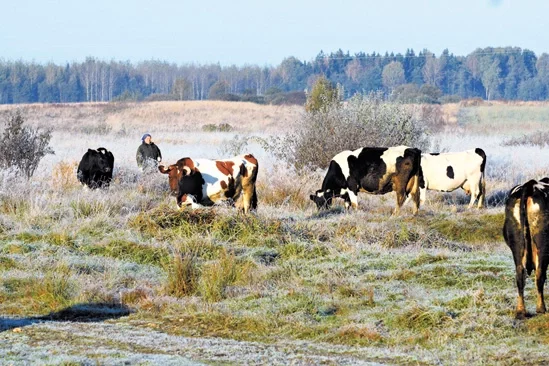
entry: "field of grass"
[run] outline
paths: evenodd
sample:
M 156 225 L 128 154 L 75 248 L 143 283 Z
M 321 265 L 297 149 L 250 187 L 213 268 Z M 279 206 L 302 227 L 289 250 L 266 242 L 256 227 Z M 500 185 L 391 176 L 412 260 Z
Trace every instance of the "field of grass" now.
M 54 155 L 46 156 L 31 181 L 25 181 L 4 170 L 0 174 L 0 363 L 15 364 L 318 364 L 486 365 L 543 364 L 549 360 L 549 315 L 536 315 L 521 321 L 515 319 L 516 292 L 512 257 L 502 238 L 505 193 L 516 183 L 548 175 L 549 149 L 532 146 L 503 146 L 503 141 L 532 123 L 543 124 L 548 113 L 546 104 L 462 106 L 447 106 L 452 121 L 432 138 L 439 151 L 455 151 L 481 147 L 487 152 L 487 209 L 466 210 L 468 199 L 462 192 L 442 193 L 428 192 L 428 201 L 414 217 L 408 205 L 399 217 L 390 216 L 396 200 L 393 193 L 382 196 L 359 195 L 359 211 L 346 212 L 341 205 L 319 213 L 307 196 L 322 185 L 323 171 L 296 175 L 255 144 L 245 147 L 259 158 L 261 168 L 258 179 L 259 209 L 245 217 L 229 206 L 180 211 L 168 191 L 167 177 L 160 174 L 142 175 L 135 165 L 135 154 L 141 134 L 149 131 L 162 149 L 164 160 L 171 163 L 183 156 L 212 158 L 229 148 L 234 136 L 285 134 L 302 112 L 298 107 L 259 106 L 245 103 L 170 102 L 135 104 L 32 105 L 20 108 L 31 125 L 52 128 Z M 86 191 L 76 182 L 75 167 L 86 149 L 105 146 L 115 154 L 115 180 L 108 190 Z M 527 279 L 526 310 L 535 314 L 535 289 L 531 278 Z M 201 126 L 228 123 L 235 129 L 229 132 L 203 130 Z M 496 128 L 499 116 L 506 116 L 504 128 Z M 17 106 L 0 106 L 1 116 Z

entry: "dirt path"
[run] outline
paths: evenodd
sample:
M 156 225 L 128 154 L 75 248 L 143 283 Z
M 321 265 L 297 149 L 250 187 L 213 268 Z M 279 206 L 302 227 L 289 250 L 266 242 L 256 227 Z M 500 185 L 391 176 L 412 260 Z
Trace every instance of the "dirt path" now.
M 0 319 L 0 364 L 48 364 L 73 363 L 110 365 L 131 364 L 176 365 L 215 364 L 278 365 L 375 365 L 413 362 L 404 355 L 385 348 L 385 350 L 332 345 L 297 341 L 282 341 L 275 344 L 266 344 L 255 342 L 246 342 L 215 338 L 193 338 L 171 335 L 122 323 L 101 322 L 93 323 L 46 321 L 33 321 L 12 319 Z

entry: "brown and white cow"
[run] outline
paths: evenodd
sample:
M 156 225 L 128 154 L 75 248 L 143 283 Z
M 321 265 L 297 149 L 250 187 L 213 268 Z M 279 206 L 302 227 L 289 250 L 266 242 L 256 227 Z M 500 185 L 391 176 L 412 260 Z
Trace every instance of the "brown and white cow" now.
M 536 313 L 546 313 L 543 291 L 549 259 L 549 178 L 544 178 L 538 181 L 531 180 L 524 184 L 516 186 L 512 189 L 506 202 L 505 219 L 503 234 L 506 242 L 513 254 L 514 263 L 516 268 L 516 282 L 518 293 L 518 298 L 516 310 L 516 317 L 520 319 L 526 317 L 526 311 L 524 301 L 524 291 L 526 275 L 530 275 L 533 270 L 535 270 L 537 293 L 537 300 Z
M 415 148 L 410 148 L 406 146 L 397 147 L 367 147 L 358 149 L 354 151 L 346 150 L 336 155 L 332 160 L 322 184 L 322 188 L 310 196 L 319 209 L 330 206 L 334 197 L 342 197 L 345 201 L 345 206 L 356 208 L 358 203 L 357 195 L 359 191 L 375 194 L 384 194 L 392 191 L 396 191 L 397 205 L 395 209 L 395 214 L 399 213 L 400 208 L 405 201 L 407 194 L 411 196 L 415 203 L 414 214 L 418 212 L 420 203 L 419 190 L 421 155 L 421 151 Z
M 211 205 L 225 201 L 234 202 L 246 213 L 251 209 L 257 209 L 256 181 L 258 170 L 258 160 L 251 154 L 245 154 L 228 159 L 218 160 L 182 158 L 175 163 L 167 167 L 160 165 L 158 170 L 164 174 L 168 174 L 170 188 L 177 198 L 177 204 L 181 207 L 187 206 L 196 207 L 200 205 Z

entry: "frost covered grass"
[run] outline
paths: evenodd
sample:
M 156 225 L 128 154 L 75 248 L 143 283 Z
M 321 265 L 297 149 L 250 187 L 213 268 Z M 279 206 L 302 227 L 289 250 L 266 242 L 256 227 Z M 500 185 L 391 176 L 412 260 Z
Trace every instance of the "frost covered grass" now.
M 466 210 L 467 197 L 461 192 L 444 193 L 428 192 L 428 201 L 414 218 L 408 205 L 399 217 L 390 216 L 395 204 L 395 195 L 359 196 L 359 211 L 345 212 L 341 203 L 327 211 L 317 212 L 308 195 L 321 186 L 324 171 L 295 174 L 256 146 L 248 146 L 261 161 L 258 185 L 259 209 L 245 217 L 229 206 L 179 211 L 163 174 L 142 175 L 135 167 L 136 138 L 115 134 L 116 123 L 106 135 L 69 125 L 53 131 L 55 155 L 46 157 L 31 181 L 22 180 L 9 172 L 0 172 L 0 343 L 0 357 L 4 362 L 100 364 L 140 363 L 175 364 L 212 363 L 267 364 L 543 364 L 549 357 L 549 315 L 537 315 L 520 322 L 514 319 L 516 295 L 512 257 L 502 238 L 503 202 L 513 184 L 545 175 L 548 149 L 529 146 L 502 146 L 509 133 L 484 135 L 458 122 L 434 137 L 442 152 L 482 147 L 487 153 L 487 210 Z M 125 106 L 99 112 L 88 106 L 41 106 L 35 121 L 49 114 L 64 120 L 81 110 L 85 126 L 112 121 L 118 112 L 128 116 L 145 116 L 156 122 L 155 133 L 166 160 L 176 160 L 180 155 L 215 157 L 216 151 L 228 143 L 237 132 L 171 131 L 177 123 L 172 103 L 156 104 L 146 113 L 147 105 Z M 86 148 L 105 146 L 115 153 L 115 178 L 109 190 L 84 190 L 75 179 L 76 165 Z M 535 291 L 532 279 L 527 280 L 526 303 L 534 313 Z M 280 108 L 279 122 L 296 112 Z M 248 112 L 240 113 L 244 126 L 255 126 L 249 119 Z M 213 117 L 201 120 L 201 124 L 225 122 Z M 199 118 L 219 112 L 205 108 Z M 143 126 L 136 122 L 138 140 Z M 287 132 L 282 122 L 277 131 Z

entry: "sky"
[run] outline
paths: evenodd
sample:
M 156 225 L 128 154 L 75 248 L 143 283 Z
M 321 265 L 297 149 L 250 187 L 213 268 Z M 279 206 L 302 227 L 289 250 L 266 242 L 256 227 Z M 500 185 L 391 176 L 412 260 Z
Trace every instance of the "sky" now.
M 405 53 L 408 48 L 417 52 L 426 49 L 439 56 L 445 48 L 456 56 L 465 56 L 478 48 L 511 46 L 531 50 L 538 56 L 549 51 L 549 0 L 317 0 L 313 1 L 285 0 L 193 0 L 92 0 L 0 0 L 0 60 L 63 64 L 69 62 L 81 62 L 90 57 L 105 61 L 127 61 L 134 63 L 150 60 L 158 60 L 181 65 L 218 63 L 224 66 L 243 65 L 276 66 L 291 55 L 302 61 L 311 61 L 322 51 L 327 54 L 340 49 L 353 55 L 358 52 L 373 53 Z

